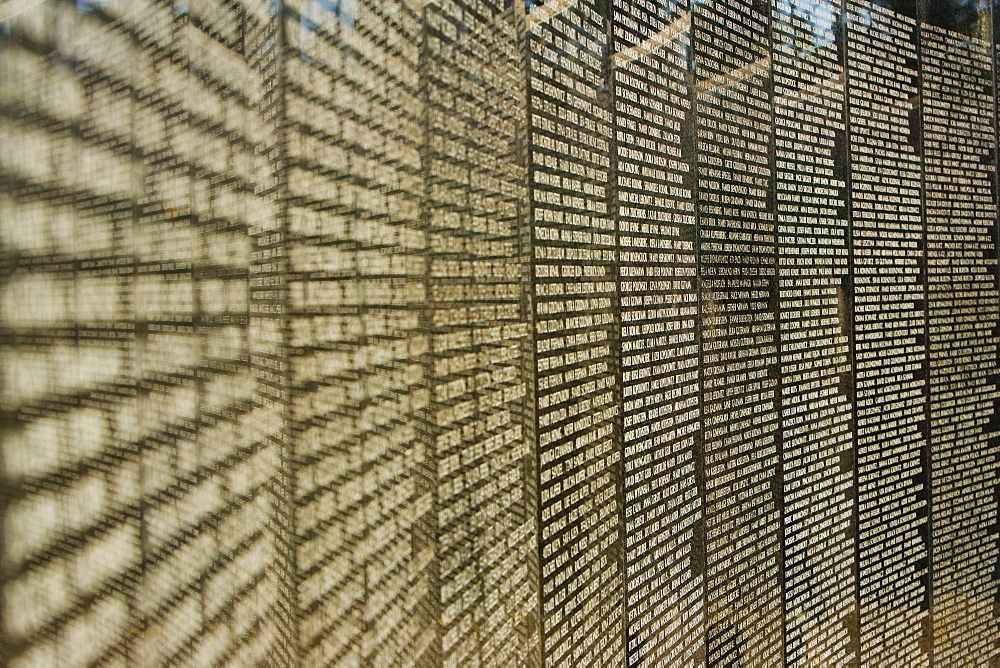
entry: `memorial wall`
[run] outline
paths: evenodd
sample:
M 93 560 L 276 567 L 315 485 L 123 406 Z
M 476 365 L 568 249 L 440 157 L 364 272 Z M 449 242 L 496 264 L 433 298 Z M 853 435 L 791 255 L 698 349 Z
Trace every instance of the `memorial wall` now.
M 1000 286 L 998 196 L 1000 8 L 968 0 L 7 0 L 0 3 L 0 664 L 15 666 L 137 665 L 248 666 L 1000 666 Z

